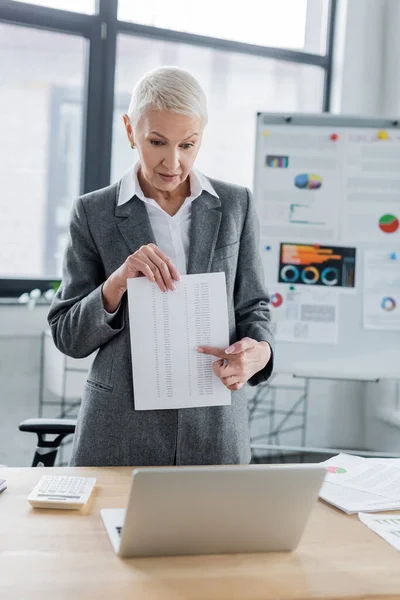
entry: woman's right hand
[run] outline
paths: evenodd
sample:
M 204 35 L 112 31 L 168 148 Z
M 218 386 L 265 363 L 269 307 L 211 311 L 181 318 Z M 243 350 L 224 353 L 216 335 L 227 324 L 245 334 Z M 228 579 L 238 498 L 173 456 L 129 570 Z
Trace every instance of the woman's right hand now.
M 169 258 L 154 244 L 152 243 L 142 246 L 133 254 L 128 257 L 125 261 L 106 281 L 103 286 L 103 300 L 105 309 L 109 312 L 113 312 L 117 309 L 123 295 L 126 291 L 127 287 L 127 279 L 145 276 L 149 281 L 157 283 L 161 291 L 175 290 L 174 281 L 179 281 L 180 277 L 178 271 Z

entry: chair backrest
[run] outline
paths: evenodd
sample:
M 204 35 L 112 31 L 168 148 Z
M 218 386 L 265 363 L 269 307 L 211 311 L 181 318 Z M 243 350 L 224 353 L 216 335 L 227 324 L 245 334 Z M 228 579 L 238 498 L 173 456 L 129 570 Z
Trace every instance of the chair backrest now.
M 39 418 L 35 418 L 25 420 L 19 424 L 19 431 L 36 433 L 38 437 L 37 446 L 32 463 L 32 467 L 41 466 L 49 467 L 54 466 L 58 451 L 61 444 L 65 437 L 69 435 L 74 434 L 76 426 L 76 419 L 61 419 Z M 45 435 L 56 435 L 56 439 L 50 440 L 46 439 Z

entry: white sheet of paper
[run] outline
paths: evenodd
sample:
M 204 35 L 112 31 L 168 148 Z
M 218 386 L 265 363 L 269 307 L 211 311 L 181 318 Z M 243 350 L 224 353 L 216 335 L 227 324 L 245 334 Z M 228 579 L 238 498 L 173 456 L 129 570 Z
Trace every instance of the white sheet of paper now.
M 400 510 L 400 500 L 396 501 L 386 497 L 362 491 L 344 487 L 331 483 L 325 481 L 320 491 L 320 498 L 329 503 L 335 506 L 348 514 L 354 514 L 360 512 L 378 512 L 384 510 Z
M 301 240 L 305 238 L 331 241 L 338 238 L 343 185 L 342 167 L 343 157 L 342 136 L 334 144 L 329 138 L 331 131 L 320 128 L 298 125 L 289 131 L 287 125 L 268 126 L 267 135 L 261 130 L 256 161 L 260 161 L 258 169 L 259 174 L 256 195 L 259 201 L 257 206 L 261 228 L 261 234 L 269 239 L 273 238 Z M 303 175 L 309 179 L 302 185 L 297 179 Z M 284 163 L 273 161 L 274 156 L 284 158 Z
M 275 332 L 276 341 L 297 342 L 323 344 L 329 343 L 338 344 L 339 326 L 339 302 L 337 293 L 331 289 L 296 286 L 293 291 L 286 285 L 274 285 L 271 291 L 271 301 L 270 305 Z
M 371 515 L 360 512 L 359 514 L 359 518 L 366 526 L 379 535 L 395 548 L 400 551 L 400 515 L 395 515 L 379 514 Z
M 368 484 L 365 475 L 372 467 L 378 467 L 384 472 L 387 468 L 400 466 L 400 459 L 366 459 L 359 456 L 342 453 L 329 459 L 323 463 L 327 470 L 324 482 L 320 492 L 320 498 L 349 514 L 364 512 L 376 512 L 384 510 L 400 510 L 400 499 L 395 499 L 381 491 L 377 493 L 376 488 Z M 356 483 L 356 488 L 351 487 L 351 481 L 362 480 L 364 476 L 365 485 L 364 489 Z
M 374 459 L 367 459 L 360 457 L 351 456 L 344 454 L 340 454 L 322 463 L 327 467 L 328 471 L 325 481 L 329 483 L 333 483 L 340 486 L 386 497 L 393 501 L 400 500 L 400 469 L 398 459 L 388 459 L 384 460 Z
M 366 250 L 364 253 L 364 286 L 363 313 L 364 327 L 367 329 L 384 330 L 400 330 L 400 247 L 396 247 L 391 250 Z
M 342 220 L 344 237 L 353 241 L 353 243 L 361 242 L 383 244 L 398 244 L 400 239 L 400 229 L 398 225 L 398 220 L 400 213 L 400 140 L 392 132 L 388 132 L 388 140 L 377 140 L 377 131 L 372 128 L 358 128 L 354 130 L 348 130 L 344 156 L 343 172 L 345 179 L 345 214 Z M 381 221 L 389 217 L 389 226 L 387 230 Z
M 227 405 L 231 404 L 231 393 L 213 373 L 212 364 L 217 358 L 196 352 L 196 347 L 204 344 L 226 349 L 229 345 L 229 332 L 225 273 L 209 273 L 182 276 L 180 282 L 176 282 L 177 291 L 161 292 L 157 285 L 142 277 L 128 280 L 128 300 L 135 406 L 135 410 L 149 410 Z

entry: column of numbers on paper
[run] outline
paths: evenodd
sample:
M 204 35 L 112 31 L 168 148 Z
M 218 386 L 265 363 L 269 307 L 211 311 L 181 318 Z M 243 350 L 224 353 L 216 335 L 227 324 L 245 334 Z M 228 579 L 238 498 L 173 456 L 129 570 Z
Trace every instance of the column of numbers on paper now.
M 187 286 L 185 286 L 184 291 L 185 320 L 186 338 L 187 359 L 188 377 L 188 393 L 191 398 L 192 394 L 192 377 L 193 375 L 191 365 L 192 347 L 191 349 L 190 331 L 189 308 L 189 299 Z
M 196 283 L 194 290 L 195 323 L 196 333 L 196 346 L 211 345 L 210 303 L 209 290 L 207 283 Z M 198 395 L 213 394 L 212 363 L 212 359 L 210 355 L 199 354 L 197 358 L 198 384 Z
M 160 359 L 158 338 L 157 313 L 157 306 L 156 291 L 154 286 L 152 289 L 152 305 L 153 329 L 154 351 L 154 358 L 156 382 L 156 392 L 158 397 L 161 396 L 160 375 L 159 361 Z
M 173 397 L 172 372 L 173 365 L 172 364 L 171 339 L 169 311 L 169 297 L 167 292 L 162 295 L 162 308 L 164 348 L 165 377 L 165 388 L 166 396 L 170 398 Z

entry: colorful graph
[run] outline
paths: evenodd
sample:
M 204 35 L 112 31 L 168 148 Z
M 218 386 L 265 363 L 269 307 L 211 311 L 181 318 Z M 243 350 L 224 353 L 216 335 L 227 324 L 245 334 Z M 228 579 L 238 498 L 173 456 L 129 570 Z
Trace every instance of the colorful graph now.
M 283 298 L 281 294 L 277 293 L 273 293 L 271 296 L 271 303 L 275 308 L 279 308 L 283 303 Z
M 281 243 L 278 279 L 280 283 L 299 284 L 322 286 L 355 288 L 356 253 L 356 248 L 326 246 L 305 244 L 287 243 Z
M 333 267 L 328 267 L 322 271 L 321 275 L 321 279 L 323 284 L 329 286 L 334 286 L 338 284 L 339 282 L 339 270 Z M 345 279 L 347 284 L 349 281 L 349 272 L 348 275 Z
M 322 177 L 318 175 L 314 174 L 299 174 L 295 176 L 294 183 L 297 188 L 302 189 L 316 190 L 322 186 Z
M 286 265 L 281 268 L 279 277 L 282 282 L 287 283 L 292 283 L 297 282 L 297 281 L 299 277 L 299 270 L 296 266 L 292 265 Z
M 379 223 L 379 227 L 383 232 L 388 234 L 396 232 L 399 229 L 400 225 L 399 220 L 395 215 L 389 214 L 385 214 L 380 218 Z
M 384 524 L 395 525 L 399 524 L 400 526 L 400 518 L 386 518 L 384 519 L 380 518 L 378 519 L 374 519 L 374 523 L 375 522 L 379 524 Z
M 329 473 L 338 474 L 343 474 L 347 472 L 347 470 L 341 467 L 335 466 L 329 466 L 328 465 L 327 470 Z
M 273 155 L 267 155 L 266 157 L 266 161 L 265 163 L 267 167 L 274 168 L 288 168 L 289 164 L 289 157 L 287 156 Z
M 381 303 L 381 307 L 384 311 L 389 312 L 393 311 L 396 307 L 397 305 L 395 299 L 391 297 L 386 297 L 384 298 L 383 298 Z
M 301 277 L 302 281 L 307 284 L 314 284 L 318 281 L 320 276 L 319 272 L 317 268 L 313 266 L 306 266 L 302 272 Z

